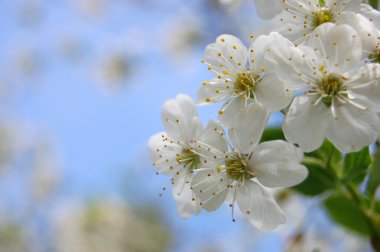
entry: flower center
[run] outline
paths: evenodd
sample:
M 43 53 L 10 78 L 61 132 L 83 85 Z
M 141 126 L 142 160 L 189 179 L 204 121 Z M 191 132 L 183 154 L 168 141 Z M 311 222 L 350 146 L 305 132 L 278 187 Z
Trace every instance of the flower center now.
M 234 180 L 240 181 L 244 181 L 253 178 L 254 176 L 253 172 L 250 169 L 246 162 L 247 155 L 243 155 L 243 156 L 235 154 L 228 157 L 225 163 L 226 172 L 229 177 Z
M 254 92 L 256 84 L 260 81 L 260 77 L 258 76 L 253 76 L 251 73 L 247 72 L 239 72 L 236 77 L 236 79 L 234 83 L 233 84 L 235 90 L 235 94 L 238 95 L 243 94 L 246 99 L 250 98 L 254 98 Z
M 323 96 L 322 101 L 327 107 L 330 107 L 332 103 L 332 99 L 342 90 L 342 83 L 343 85 L 342 79 L 339 75 L 332 73 L 325 75 L 317 84 L 316 88 L 319 92 Z
M 368 56 L 368 59 L 370 63 L 380 63 L 380 48 L 377 48 L 373 53 Z
M 177 161 L 180 165 L 181 163 L 184 167 L 188 167 L 191 170 L 193 170 L 199 167 L 200 163 L 200 159 L 198 155 L 191 151 L 191 149 L 183 149 L 180 154 L 177 154 L 176 162 Z
M 335 22 L 335 19 L 333 14 L 332 11 L 327 8 L 324 7 L 319 10 L 313 13 L 312 25 L 314 29 L 321 25 L 322 24 L 328 22 Z

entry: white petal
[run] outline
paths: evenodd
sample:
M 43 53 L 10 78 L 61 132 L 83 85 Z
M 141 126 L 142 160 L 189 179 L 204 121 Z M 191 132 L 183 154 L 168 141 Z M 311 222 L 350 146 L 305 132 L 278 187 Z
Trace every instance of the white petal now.
M 274 17 L 281 12 L 282 8 L 280 4 L 279 0 L 254 0 L 255 2 L 256 10 L 259 16 L 264 19 L 270 19 Z
M 206 149 L 205 151 L 201 150 L 206 148 L 201 148 L 200 151 L 204 154 L 208 156 L 212 156 L 209 158 L 213 159 L 214 155 L 215 152 L 223 154 L 222 155 L 222 157 L 224 157 L 224 153 L 228 151 L 228 144 L 223 128 L 217 123 L 213 121 L 209 121 L 209 122 L 203 132 L 198 142 L 205 143 L 208 147 L 209 145 L 210 150 Z
M 278 30 L 282 34 L 286 35 L 290 39 L 299 45 L 305 41 L 310 32 L 312 32 L 313 28 L 311 21 L 313 13 L 319 10 L 318 4 L 316 1 L 306 2 L 308 1 L 291 0 L 281 1 L 284 11 L 281 14 L 281 25 Z M 306 26 L 305 28 L 304 23 Z
M 357 12 L 360 8 L 360 5 L 361 1 L 355 0 L 326 0 L 326 5 L 336 13 L 340 12 L 355 11 Z
M 223 70 L 228 70 L 230 73 L 235 74 L 240 71 L 244 71 L 247 63 L 248 57 L 248 52 L 246 46 L 237 38 L 231 35 L 223 34 L 217 38 L 216 43 L 211 44 L 206 47 L 205 54 L 205 62 L 211 67 L 211 71 L 217 76 L 223 75 Z
M 373 111 L 380 112 L 380 84 L 379 80 L 380 76 L 380 64 L 366 64 L 354 73 L 356 74 L 349 81 L 345 83 L 349 88 L 351 93 L 349 94 L 354 97 L 355 102 L 361 104 L 367 108 L 368 110 Z
M 378 32 L 374 23 L 368 20 L 368 19 L 361 15 L 353 12 L 345 12 L 340 15 L 339 19 L 340 23 L 349 25 L 350 26 L 356 30 L 360 37 L 362 42 L 363 49 L 367 52 L 374 52 L 378 43 Z M 368 57 L 368 53 L 367 54 Z
M 274 199 L 272 195 L 259 185 L 252 181 L 246 181 L 242 187 L 238 188 L 237 203 L 241 211 L 249 220 L 251 224 L 260 230 L 266 231 L 275 229 L 281 224 L 285 223 L 286 221 L 285 217 L 282 211 Z
M 301 150 L 292 144 L 279 140 L 271 141 L 261 143 L 254 149 L 252 157 L 249 163 L 250 166 L 257 175 L 256 176 L 259 182 L 265 186 L 270 187 L 290 187 L 299 184 L 307 177 L 308 171 L 304 166 L 299 164 L 302 160 L 303 154 Z
M 322 143 L 325 137 L 326 131 L 330 121 L 330 112 L 324 104 L 320 103 L 316 106 L 311 103 L 317 99 L 306 95 L 301 95 L 294 99 L 284 120 L 283 127 L 284 135 L 289 142 L 299 144 L 303 151 L 310 152 L 317 149 Z
M 256 38 L 255 40 L 252 44 L 250 48 L 250 66 L 254 73 L 261 73 L 263 67 L 268 71 L 272 71 L 273 69 L 273 62 L 269 61 L 264 57 L 267 47 L 270 45 L 277 39 L 278 33 L 273 32 L 268 35 L 262 35 Z M 253 59 L 253 64 L 252 62 Z
M 245 102 L 244 98 L 241 97 L 243 96 L 239 96 L 231 99 L 224 103 L 222 107 L 218 116 L 218 122 L 224 127 L 230 127 L 230 126 L 235 120 L 238 114 L 242 112 L 245 108 Z
M 370 20 L 375 24 L 375 27 L 380 27 L 380 12 L 377 10 L 373 8 L 368 4 L 361 4 L 361 6 L 360 13 Z
M 260 139 L 267 122 L 268 116 L 269 115 L 266 109 L 260 104 L 255 103 L 247 106 L 246 110 L 245 110 L 237 115 L 236 119 L 231 126 L 229 130 L 229 136 L 231 140 L 233 147 L 239 152 L 245 154 L 249 154 L 254 146 L 258 143 Z
M 180 216 L 186 218 L 192 215 L 198 215 L 201 209 L 199 205 L 199 200 L 195 196 L 191 188 L 191 181 L 192 175 L 183 171 L 180 175 L 173 177 L 174 181 L 173 187 L 173 191 L 172 191 L 174 199 L 176 200 L 177 210 Z
M 232 96 L 233 90 L 234 89 L 230 88 L 230 84 L 228 84 L 222 80 L 221 82 L 219 79 L 215 79 L 211 81 L 209 81 L 204 83 L 197 93 L 197 99 L 198 97 L 197 104 L 200 105 L 208 104 L 211 102 L 220 102 L 225 100 L 229 97 Z
M 148 143 L 148 147 L 150 152 L 151 159 L 153 162 L 155 169 L 160 173 L 166 174 L 168 175 L 172 173 L 180 167 L 177 161 L 177 154 L 183 149 L 175 143 L 170 141 L 166 133 L 157 133 L 150 138 Z
M 378 117 L 376 113 L 361 110 L 349 104 L 346 104 L 336 108 L 337 119 L 332 121 L 327 132 L 327 138 L 336 146 L 339 151 L 344 152 L 353 152 L 358 151 L 364 147 L 369 145 L 373 143 L 376 139 L 380 131 L 380 122 Z
M 266 74 L 263 78 L 257 85 L 255 89 L 256 98 L 259 103 L 263 104 L 265 108 L 272 112 L 276 112 L 287 107 L 291 101 L 293 92 L 288 89 L 282 81 L 277 78 L 275 74 Z
M 307 44 L 307 45 L 316 50 L 325 61 L 325 67 L 328 72 L 334 72 L 345 73 L 345 72 L 356 68 L 361 60 L 362 53 L 360 37 L 354 29 L 347 25 L 336 25 L 332 23 L 324 23 L 316 28 L 313 34 Z
M 194 139 L 198 137 L 202 130 L 202 125 L 195 107 L 195 105 L 191 98 L 185 95 L 178 95 L 175 99 L 169 100 L 164 103 L 161 114 L 162 120 L 166 130 L 169 136 L 175 140 L 183 141 L 187 143 Z
M 194 192 L 199 198 L 203 208 L 208 211 L 215 211 L 226 199 L 227 194 L 229 190 L 227 186 L 230 182 L 224 173 L 202 171 L 197 173 L 197 174 L 193 179 L 192 183 L 192 187 Z
M 277 33 L 272 33 L 275 39 L 268 47 L 265 56 L 266 59 L 272 62 L 275 66 L 275 72 L 279 79 L 283 80 L 287 85 L 293 89 L 297 89 L 305 87 L 308 80 L 307 76 L 312 76 L 314 71 L 313 68 L 313 64 L 311 60 L 315 58 L 315 56 L 313 52 L 308 51 L 306 55 L 300 48 L 294 46 L 292 42 Z

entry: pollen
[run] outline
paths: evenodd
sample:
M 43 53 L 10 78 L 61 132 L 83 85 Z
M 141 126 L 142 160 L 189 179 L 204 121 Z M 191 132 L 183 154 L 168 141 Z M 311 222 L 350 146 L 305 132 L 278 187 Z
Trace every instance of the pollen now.
M 313 13 L 312 24 L 312 26 L 314 29 L 324 23 L 330 22 L 334 23 L 335 21 L 335 19 L 333 13 L 330 9 L 323 7 L 319 10 Z
M 191 169 L 189 170 L 193 170 L 199 167 L 200 163 L 200 157 L 196 154 L 190 149 L 188 149 L 184 148 L 181 152 L 176 159 L 177 162 L 185 167 Z
M 225 162 L 225 167 L 227 174 L 231 179 L 239 181 L 244 181 L 250 179 L 254 177 L 253 173 L 251 169 L 247 163 L 248 155 L 244 155 L 236 153 L 233 153 L 233 154 L 229 156 Z
M 260 76 L 255 76 L 248 72 L 239 72 L 236 77 L 237 77 L 233 85 L 235 91 L 235 95 L 243 95 L 246 99 L 250 98 L 254 98 L 254 91 L 257 84 L 260 80 Z
M 380 48 L 377 48 L 373 53 L 368 56 L 368 61 L 371 63 L 380 63 Z
M 322 102 L 323 102 L 325 106 L 329 108 L 332 104 L 332 100 L 342 91 L 343 87 L 343 81 L 342 77 L 337 74 L 331 73 L 329 74 L 324 74 L 324 75 L 321 80 L 318 81 L 317 86 L 313 89 L 315 90 L 323 96 Z

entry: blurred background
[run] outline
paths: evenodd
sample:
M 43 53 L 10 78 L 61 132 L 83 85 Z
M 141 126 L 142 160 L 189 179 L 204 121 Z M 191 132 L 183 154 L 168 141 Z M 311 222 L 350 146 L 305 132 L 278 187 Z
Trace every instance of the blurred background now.
M 185 220 L 177 215 L 175 203 L 169 191 L 158 197 L 162 187 L 170 178 L 163 176 L 156 176 L 147 152 L 147 141 L 151 135 L 161 130 L 160 109 L 164 101 L 182 92 L 193 97 L 203 81 L 212 77 L 201 62 L 204 48 L 222 33 L 231 33 L 248 43 L 250 34 L 260 35 L 269 32 L 272 23 L 259 20 L 251 0 L 39 0 L 2 0 L 0 11 L 0 139 L 0 252 L 101 252 L 200 251 L 204 252 L 249 251 L 371 251 L 367 241 L 335 226 L 318 206 L 319 198 L 306 198 L 287 191 L 275 191 L 279 202 L 287 215 L 288 223 L 271 233 L 258 232 L 239 215 L 236 223 L 231 222 L 229 207 L 223 207 L 213 213 L 205 213 Z M 199 108 L 203 120 L 215 119 L 218 105 Z M 281 121 L 281 115 L 275 115 L 270 122 L 274 126 Z

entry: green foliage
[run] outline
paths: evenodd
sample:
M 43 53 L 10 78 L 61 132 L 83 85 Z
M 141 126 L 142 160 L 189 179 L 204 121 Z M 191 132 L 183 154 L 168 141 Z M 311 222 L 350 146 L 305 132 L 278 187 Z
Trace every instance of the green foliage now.
M 369 221 L 367 217 L 361 210 L 354 201 L 349 199 L 349 198 L 339 194 L 336 194 L 329 197 L 324 201 L 324 205 L 328 213 L 332 220 L 346 228 L 360 235 L 365 236 L 371 236 L 371 228 L 369 225 Z
M 362 151 L 347 154 L 345 157 L 344 161 L 342 181 L 343 183 L 347 183 L 351 182 L 356 185 L 360 184 L 362 182 L 366 175 L 368 168 L 371 163 L 371 157 L 368 146 L 367 147 L 360 150 Z
M 380 242 L 380 218 L 378 210 L 380 207 L 374 200 L 368 200 L 363 193 L 357 190 L 358 186 L 363 182 L 368 174 L 370 174 L 367 185 L 367 195 L 374 196 L 377 188 L 380 184 L 380 150 L 377 152 L 375 161 L 369 170 L 372 160 L 370 152 L 368 147 L 354 153 L 349 153 L 345 156 L 341 153 L 329 142 L 325 141 L 319 149 L 310 153 L 306 153 L 303 163 L 308 169 L 309 173 L 307 179 L 297 186 L 293 187 L 294 190 L 308 196 L 315 196 L 328 191 L 332 194 L 324 200 L 323 204 L 327 212 L 333 221 L 342 226 L 362 236 L 365 236 L 371 239 L 372 243 Z M 374 211 L 370 210 L 372 206 Z
M 309 174 L 306 180 L 305 180 L 300 184 L 292 188 L 305 195 L 309 196 L 313 196 L 318 195 L 326 191 L 335 187 L 337 182 L 337 172 L 342 163 L 343 158 L 341 153 L 329 142 L 325 141 L 321 147 L 317 150 L 313 152 L 306 154 L 303 164 L 308 168 Z
M 285 140 L 285 138 L 282 130 L 281 127 L 272 127 L 274 128 L 269 128 L 265 129 L 262 135 L 260 142 L 276 140 Z
M 325 0 L 319 0 L 319 3 L 320 7 L 325 7 Z
M 371 6 L 375 9 L 379 8 L 378 7 L 378 3 L 377 0 L 370 0 L 368 1 Z
M 329 142 L 330 141 L 325 140 L 321 147 L 317 150 L 308 154 L 307 155 L 307 156 L 311 156 L 320 159 L 323 163 L 324 161 L 325 167 L 326 169 L 330 169 L 334 168 L 338 169 L 338 168 L 342 163 L 343 157 L 341 153 L 334 147 L 334 145 Z
M 308 177 L 301 183 L 293 187 L 293 189 L 302 194 L 309 196 L 315 196 L 320 194 L 330 189 L 334 188 L 334 182 L 335 184 L 334 178 L 331 173 L 331 172 L 324 168 L 323 163 L 318 162 L 318 159 L 312 158 L 308 158 L 303 161 L 303 163 L 307 168 L 309 172 Z
M 368 181 L 366 187 L 366 194 L 371 198 L 373 198 L 376 192 L 376 191 L 380 184 L 380 149 L 377 149 L 374 159 L 374 161 L 369 172 L 369 176 Z
M 291 188 L 295 191 L 307 196 L 316 196 L 328 192 L 331 194 L 323 201 L 323 205 L 331 219 L 337 224 L 371 240 L 373 248 L 380 250 L 380 202 L 376 201 L 374 196 L 378 187 L 380 186 L 380 148 L 376 153 L 373 164 L 372 159 L 368 146 L 357 152 L 344 155 L 333 146 L 327 139 L 318 150 L 310 153 L 305 153 L 305 157 L 302 163 L 306 166 L 309 172 L 308 177 L 301 183 Z M 280 139 L 285 139 L 282 131 L 280 127 L 266 129 L 262 137 L 261 141 L 268 141 Z M 357 190 L 364 181 L 368 181 L 366 185 L 366 196 L 362 192 Z

